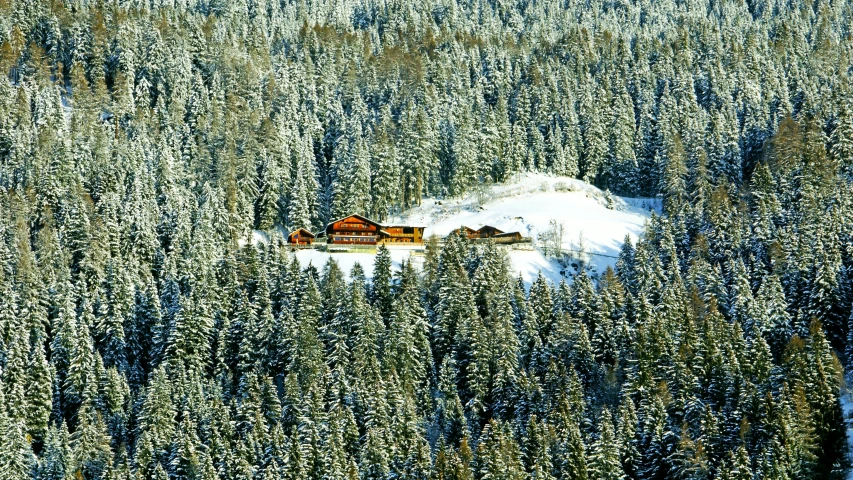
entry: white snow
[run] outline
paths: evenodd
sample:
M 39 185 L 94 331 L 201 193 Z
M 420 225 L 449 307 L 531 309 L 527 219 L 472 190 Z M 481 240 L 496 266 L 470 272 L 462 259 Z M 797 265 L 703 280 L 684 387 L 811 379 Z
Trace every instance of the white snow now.
M 520 274 L 525 284 L 529 286 L 534 281 L 535 281 L 540 273 L 549 281 L 555 284 L 559 283 L 564 277 L 561 273 L 562 267 L 556 262 L 547 258 L 538 250 L 525 251 L 511 250 L 508 253 L 512 268 Z
M 507 250 L 512 266 L 522 277 L 525 283 L 531 284 L 540 272 L 550 281 L 556 283 L 575 271 L 571 268 L 562 266 L 554 259 L 543 254 L 539 234 L 547 230 L 551 219 L 563 224 L 564 230 L 562 246 L 566 251 L 583 252 L 593 272 L 601 272 L 609 265 L 614 264 L 624 239 L 628 234 L 634 242 L 642 232 L 652 210 L 659 210 L 659 204 L 656 200 L 623 198 L 613 195 L 610 199 L 599 189 L 576 179 L 529 173 L 520 175 L 511 182 L 492 186 L 459 199 L 443 200 L 428 198 L 419 206 L 390 219 L 385 222 L 426 226 L 425 237 L 435 235 L 443 237 L 462 225 L 476 229 L 488 224 L 507 232 L 517 231 L 532 239 L 532 244 L 508 246 Z M 304 267 L 310 263 L 321 269 L 329 258 L 334 258 L 347 275 L 355 263 L 360 263 L 368 277 L 372 276 L 372 270 L 375 257 L 374 253 L 329 253 L 309 249 L 298 251 L 295 255 Z M 423 256 L 415 254 L 412 248 L 394 246 L 390 248 L 394 268 L 399 268 L 403 260 L 411 258 L 418 267 L 423 263 Z M 253 241 L 257 243 L 270 241 L 268 234 L 255 231 Z
M 328 259 L 332 258 L 336 261 L 344 273 L 348 275 L 355 264 L 359 263 L 364 270 L 366 277 L 372 277 L 375 258 L 377 256 L 373 253 L 331 253 L 310 249 L 296 251 L 295 256 L 303 267 L 307 267 L 311 263 L 321 271 Z M 404 260 L 411 260 L 418 269 L 422 266 L 424 257 L 421 255 L 415 255 L 412 249 L 394 248 L 389 248 L 392 261 L 392 271 L 399 270 Z
M 269 244 L 271 234 L 263 231 L 257 230 L 252 230 L 252 242 L 254 245 L 265 244 Z M 238 246 L 241 248 L 246 244 L 246 239 L 239 238 L 237 241 Z M 272 233 L 277 234 L 277 230 Z M 284 235 L 281 237 L 284 238 Z
M 463 225 L 476 229 L 488 224 L 507 232 L 517 231 L 533 240 L 534 251 L 510 249 L 509 255 L 514 267 L 521 272 L 526 283 L 532 281 L 540 270 L 547 279 L 558 282 L 562 276 L 563 267 L 540 252 L 539 235 L 547 230 L 552 219 L 564 226 L 563 249 L 577 253 L 585 253 L 593 270 L 600 272 L 609 265 L 613 265 L 626 235 L 631 236 L 634 242 L 643 231 L 645 223 L 652 211 L 660 207 L 655 199 L 629 199 L 612 195 L 609 201 L 604 192 L 582 181 L 570 178 L 528 173 L 507 184 L 495 185 L 482 192 L 471 194 L 456 200 L 425 199 L 421 205 L 392 220 L 400 223 L 426 226 L 425 236 L 437 235 L 442 237 Z

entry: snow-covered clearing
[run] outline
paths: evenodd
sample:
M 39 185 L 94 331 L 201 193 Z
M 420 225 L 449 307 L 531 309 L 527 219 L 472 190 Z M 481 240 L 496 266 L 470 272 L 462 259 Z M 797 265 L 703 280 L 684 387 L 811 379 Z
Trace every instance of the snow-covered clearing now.
M 595 187 L 576 179 L 528 173 L 521 175 L 510 183 L 494 185 L 459 199 L 424 199 L 421 205 L 384 222 L 426 226 L 425 237 L 436 236 L 443 237 L 462 225 L 476 229 L 488 224 L 507 232 L 517 231 L 531 239 L 533 243 L 506 247 L 513 268 L 520 273 L 526 284 L 532 283 L 540 272 L 550 281 L 556 283 L 575 270 L 564 267 L 552 257 L 543 255 L 541 236 L 548 228 L 552 219 L 564 227 L 562 248 L 574 255 L 584 257 L 593 272 L 601 272 L 609 265 L 614 264 L 625 237 L 630 236 L 634 242 L 642 232 L 651 211 L 660 208 L 655 199 L 633 199 L 607 195 Z M 310 263 L 321 269 L 329 258 L 334 258 L 347 275 L 356 262 L 360 263 L 367 276 L 371 276 L 375 255 L 371 253 L 330 253 L 313 250 L 301 250 L 295 254 L 304 267 Z M 390 247 L 394 268 L 410 257 L 418 267 L 423 261 L 423 255 L 413 255 L 412 248 Z M 256 232 L 254 242 L 265 242 L 268 238 L 264 233 Z
M 553 219 L 564 228 L 562 248 L 577 255 L 585 253 L 592 270 L 600 272 L 614 263 L 626 235 L 631 236 L 634 242 L 641 233 L 652 209 L 658 209 L 658 201 L 651 199 L 629 199 L 613 195 L 609 198 L 604 192 L 582 181 L 570 178 L 528 173 L 507 184 L 495 185 L 483 191 L 470 194 L 461 199 L 447 200 L 425 199 L 421 205 L 392 220 L 396 222 L 426 226 L 425 236 L 437 235 L 443 237 L 462 225 L 477 229 L 484 225 L 490 225 L 507 232 L 517 231 L 533 240 L 534 251 L 510 249 L 509 254 L 513 267 L 520 271 L 526 282 L 531 282 L 540 270 L 549 280 L 558 282 L 564 269 L 555 261 L 542 255 L 540 235 L 549 229 L 549 224 Z
M 372 277 L 374 263 L 376 255 L 372 253 L 329 253 L 310 249 L 297 251 L 295 254 L 301 265 L 305 267 L 312 264 L 321 270 L 328 260 L 328 259 L 333 258 L 344 272 L 348 275 L 355 264 L 359 263 L 364 270 L 367 277 Z M 395 248 L 389 248 L 392 260 L 392 270 L 398 270 L 401 266 L 403 261 L 407 260 L 411 260 L 418 269 L 422 266 L 424 257 L 415 255 L 411 249 Z

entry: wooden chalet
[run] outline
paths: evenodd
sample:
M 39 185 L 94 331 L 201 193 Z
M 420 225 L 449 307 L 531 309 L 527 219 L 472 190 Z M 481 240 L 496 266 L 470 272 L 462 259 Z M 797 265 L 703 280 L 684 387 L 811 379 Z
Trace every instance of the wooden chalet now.
M 300 246 L 305 245 L 312 245 L 315 239 L 315 235 L 309 231 L 303 228 L 299 228 L 291 232 L 287 236 L 287 242 L 288 244 Z
M 380 242 L 387 244 L 422 244 L 425 227 L 417 226 L 389 225 L 391 226 L 384 226 L 380 231 Z
M 328 244 L 349 245 L 403 244 L 423 244 L 424 226 L 392 225 L 385 226 L 360 215 L 354 214 L 329 223 L 325 231 Z
M 523 239 L 522 235 L 518 232 L 505 232 L 493 226 L 486 225 L 476 230 L 466 226 L 463 226 L 453 232 L 465 234 L 469 240 L 494 239 L 495 242 L 500 243 L 512 243 L 521 242 Z
M 453 231 L 453 233 L 465 235 L 469 239 L 480 238 L 476 235 L 478 235 L 478 231 L 467 226 L 463 226 Z
M 354 214 L 334 221 L 328 224 L 325 231 L 327 238 L 327 243 L 331 244 L 350 245 L 376 245 L 380 239 L 380 231 L 382 227 L 380 224 L 360 215 Z
M 523 238 L 520 232 L 507 232 L 503 233 L 497 234 L 492 237 L 496 243 L 515 243 L 522 242 Z
M 485 225 L 478 230 L 477 229 L 478 237 L 476 238 L 492 238 L 498 235 L 506 233 L 496 227 Z

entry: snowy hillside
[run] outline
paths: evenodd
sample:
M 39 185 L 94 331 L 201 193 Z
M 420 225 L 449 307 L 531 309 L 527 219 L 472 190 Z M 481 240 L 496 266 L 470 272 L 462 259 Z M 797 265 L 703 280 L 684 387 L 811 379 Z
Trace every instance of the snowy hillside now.
M 562 248 L 576 256 L 585 257 L 594 270 L 601 271 L 608 265 L 612 265 L 626 235 L 635 239 L 642 232 L 651 208 L 657 208 L 657 201 L 645 199 L 629 199 L 612 196 L 608 197 L 604 192 L 582 181 L 565 177 L 556 177 L 539 174 L 524 174 L 512 183 L 493 186 L 488 191 L 471 194 L 460 200 L 445 200 L 425 199 L 420 207 L 411 210 L 393 221 L 426 226 L 425 236 L 437 235 L 442 237 L 463 225 L 476 229 L 488 224 L 507 232 L 516 231 L 531 239 L 535 250 L 510 250 L 510 256 L 514 267 L 521 272 L 526 281 L 534 279 L 540 269 L 550 280 L 559 281 L 561 268 L 557 263 L 543 256 L 541 249 L 546 246 L 540 235 L 547 232 L 552 219 L 564 227 Z
M 332 253 L 311 249 L 306 249 L 295 252 L 296 257 L 304 268 L 310 264 L 321 270 L 331 257 L 336 261 L 344 273 L 348 274 L 356 263 L 361 265 L 367 277 L 372 277 L 375 258 L 375 253 Z M 424 258 L 422 254 L 423 250 L 422 246 L 413 247 L 395 246 L 390 249 L 393 270 L 399 269 L 404 261 L 412 261 L 417 268 L 422 265 Z M 271 238 L 270 233 L 254 230 L 252 240 L 254 244 L 268 243 Z M 283 242 L 286 235 L 284 229 L 278 228 L 271 234 Z M 242 247 L 246 242 L 241 240 L 237 243 Z
M 545 256 L 542 251 L 544 245 L 541 235 L 548 230 L 550 221 L 554 220 L 564 227 L 562 247 L 576 257 L 585 258 L 593 270 L 600 272 L 608 265 L 612 265 L 626 235 L 635 239 L 642 232 L 651 208 L 656 208 L 655 200 L 608 197 L 604 192 L 579 180 L 535 174 L 527 174 L 510 183 L 492 186 L 488 190 L 470 194 L 461 199 L 451 200 L 425 199 L 421 205 L 387 222 L 427 226 L 425 237 L 436 235 L 442 238 L 463 224 L 475 229 L 488 224 L 507 232 L 516 231 L 532 239 L 532 244 L 510 247 L 509 256 L 513 266 L 528 284 L 534 280 L 540 271 L 551 281 L 556 282 L 574 270 L 565 268 L 552 258 Z M 314 250 L 303 250 L 296 254 L 304 266 L 311 262 L 320 269 L 329 258 L 334 258 L 346 273 L 356 262 L 360 263 L 369 277 L 372 273 L 374 254 L 348 253 L 327 253 Z M 396 268 L 408 257 L 419 264 L 424 257 L 413 255 L 410 249 L 395 247 L 390 250 Z

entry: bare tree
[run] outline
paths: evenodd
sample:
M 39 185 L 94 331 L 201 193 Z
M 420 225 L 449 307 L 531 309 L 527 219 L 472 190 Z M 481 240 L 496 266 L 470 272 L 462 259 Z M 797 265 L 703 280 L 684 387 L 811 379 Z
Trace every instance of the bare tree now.
M 578 234 L 578 238 L 577 243 L 572 243 L 570 247 L 571 257 L 578 266 L 578 271 L 582 270 L 589 262 L 590 256 L 587 250 L 585 238 L 582 230 Z
M 538 239 L 541 244 L 544 254 L 547 256 L 551 255 L 559 259 L 563 256 L 563 250 L 562 246 L 565 235 L 565 227 L 563 223 L 558 221 L 555 219 L 550 219 L 547 230 L 546 230 L 538 235 Z

